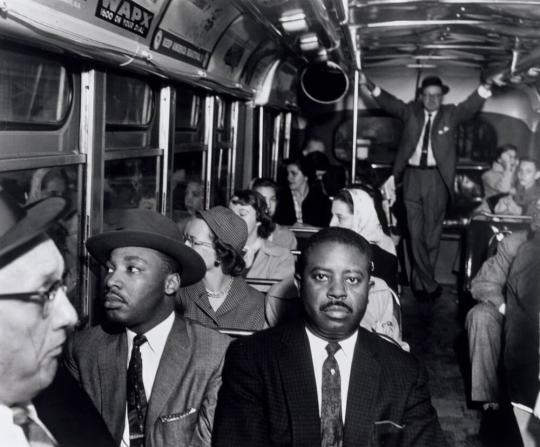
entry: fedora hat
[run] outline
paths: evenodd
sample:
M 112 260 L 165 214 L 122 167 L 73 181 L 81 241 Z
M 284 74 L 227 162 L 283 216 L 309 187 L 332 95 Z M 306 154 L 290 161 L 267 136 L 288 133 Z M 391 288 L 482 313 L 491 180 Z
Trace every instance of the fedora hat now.
M 443 84 L 442 80 L 437 76 L 429 76 L 425 78 L 424 78 L 420 87 L 419 90 L 420 93 L 423 93 L 424 89 L 431 86 L 437 86 L 441 88 L 443 94 L 447 94 L 449 90 L 449 88 L 447 85 Z
M 68 209 L 68 203 L 65 198 L 57 197 L 48 198 L 35 202 L 28 206 L 24 207 L 17 203 L 15 199 L 4 190 L 0 188 L 0 264 L 2 264 L 19 248 L 41 234 L 45 233 L 50 226 L 65 215 Z
M 183 243 L 181 235 L 175 223 L 169 218 L 154 211 L 139 209 L 128 209 L 119 213 L 112 230 L 90 237 L 86 242 L 86 246 L 90 254 L 100 263 L 105 265 L 108 260 L 112 250 L 123 247 L 141 247 L 153 249 L 167 255 L 176 260 L 178 264 L 182 287 L 196 283 L 202 279 L 206 270 L 204 262 L 198 253 Z

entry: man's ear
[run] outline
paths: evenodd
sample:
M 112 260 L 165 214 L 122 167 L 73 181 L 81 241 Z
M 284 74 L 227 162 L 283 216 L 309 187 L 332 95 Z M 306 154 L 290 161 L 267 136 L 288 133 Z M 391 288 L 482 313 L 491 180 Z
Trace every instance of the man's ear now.
M 537 180 L 540 178 L 540 170 L 537 170 L 534 177 L 536 181 Z
M 168 274 L 165 280 L 165 294 L 168 295 L 172 295 L 176 294 L 176 293 L 180 287 L 181 283 L 181 279 L 179 274 L 177 273 L 171 273 L 169 274 Z

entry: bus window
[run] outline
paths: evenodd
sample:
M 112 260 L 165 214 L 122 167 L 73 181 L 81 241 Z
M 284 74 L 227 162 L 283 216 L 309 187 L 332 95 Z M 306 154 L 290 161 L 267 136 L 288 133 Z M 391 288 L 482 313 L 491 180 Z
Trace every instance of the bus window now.
M 80 173 L 81 169 L 77 166 L 62 166 L 60 167 L 47 167 L 29 170 L 21 170 L 5 172 L 0 172 L 0 186 L 7 191 L 22 205 L 31 206 L 32 203 L 51 196 L 60 196 L 66 198 L 70 205 L 70 211 L 63 220 L 56 223 L 48 233 L 59 248 L 65 260 L 65 282 L 68 287 L 67 294 L 82 319 L 86 316 L 86 310 L 83 306 L 81 288 L 81 223 L 80 206 L 82 193 L 79 188 L 80 183 Z
M 229 198 L 229 192 L 231 188 L 231 184 L 232 162 L 232 147 L 233 145 L 231 131 L 231 112 L 232 102 L 217 96 L 216 97 L 216 102 L 214 124 L 214 129 L 215 133 L 212 166 L 212 183 L 211 206 L 226 205 Z
M 150 123 L 155 99 L 151 87 L 145 82 L 140 79 L 108 73 L 107 76 L 107 88 L 106 121 L 107 125 L 120 126 L 146 126 Z
M 0 49 L 0 98 L 0 122 L 4 125 L 9 123 L 18 128 L 27 125 L 37 124 L 58 127 L 66 118 L 72 96 L 72 89 L 66 69 L 56 61 L 31 54 L 19 53 L 4 49 Z
M 104 226 L 114 225 L 116 216 L 119 210 L 133 208 L 142 208 L 157 211 L 157 157 L 141 157 L 135 158 L 112 160 L 108 160 L 105 164 L 104 207 Z
M 204 111 L 204 95 L 187 87 L 177 88 L 176 93 L 175 131 L 175 144 L 195 143 L 199 143 L 203 141 L 204 123 L 203 115 Z

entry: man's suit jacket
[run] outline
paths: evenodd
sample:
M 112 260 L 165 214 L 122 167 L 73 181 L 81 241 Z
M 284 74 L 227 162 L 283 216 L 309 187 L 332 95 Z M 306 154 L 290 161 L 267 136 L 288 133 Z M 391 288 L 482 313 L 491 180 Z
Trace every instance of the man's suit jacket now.
M 457 105 L 442 105 L 438 111 L 431 126 L 431 142 L 434 156 L 440 173 L 451 196 L 453 196 L 453 185 L 457 156 L 455 148 L 456 130 L 459 123 L 472 119 L 474 115 L 482 106 L 485 100 L 475 91 L 464 101 Z M 424 108 L 422 103 L 417 101 L 406 103 L 400 100 L 389 93 L 381 89 L 381 94 L 374 99 L 385 111 L 401 120 L 403 124 L 403 129 L 399 148 L 393 166 L 393 174 L 396 179 L 400 177 L 415 149 L 423 129 L 425 122 Z
M 225 352 L 231 339 L 216 331 L 177 315 L 167 340 L 156 375 L 148 406 L 145 429 L 146 435 L 145 443 L 146 447 L 167 446 L 209 445 L 218 388 L 221 386 L 221 373 Z M 101 327 L 95 327 L 75 334 L 69 341 L 65 363 L 67 367 L 91 398 L 104 420 L 118 445 L 121 441 L 124 429 L 126 406 L 127 340 L 125 329 L 107 332 Z
M 60 366 L 52 384 L 38 395 L 33 401 L 39 417 L 44 424 L 57 441 L 61 447 L 118 447 L 118 443 L 115 443 L 105 423 L 88 396 L 66 369 Z
M 303 322 L 291 324 L 270 329 L 232 343 L 227 353 L 223 373 L 223 385 L 219 393 L 215 419 L 212 445 L 217 446 L 301 446 L 310 447 L 321 445 L 319 412 L 316 386 L 309 345 Z M 431 405 L 425 370 L 414 357 L 375 335 L 360 328 L 353 358 L 344 427 L 344 447 L 393 446 L 429 447 L 445 445 L 435 411 Z

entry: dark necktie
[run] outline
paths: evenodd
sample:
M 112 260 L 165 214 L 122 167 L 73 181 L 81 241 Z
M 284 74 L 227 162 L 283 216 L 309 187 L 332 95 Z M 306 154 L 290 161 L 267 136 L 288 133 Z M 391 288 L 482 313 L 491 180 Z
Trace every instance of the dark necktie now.
M 130 361 L 127 372 L 127 403 L 129 427 L 130 439 L 130 447 L 144 447 L 144 430 L 147 407 L 147 402 L 142 375 L 142 360 L 140 350 L 140 346 L 147 341 L 145 335 L 138 335 L 134 337 Z
M 28 442 L 31 447 L 56 447 L 57 443 L 48 434 L 41 426 L 30 417 L 27 409 L 23 407 L 12 407 L 13 417 L 14 423 L 22 428 Z
M 343 427 L 341 405 L 341 381 L 339 367 L 334 355 L 341 347 L 338 343 L 332 342 L 326 346 L 328 356 L 323 364 L 322 373 L 322 388 L 321 411 L 321 447 L 341 447 L 343 438 Z
M 422 146 L 420 162 L 419 166 L 424 168 L 427 167 L 428 151 L 430 135 L 431 127 L 431 114 L 428 114 L 428 118 L 427 122 L 425 126 L 424 134 L 422 144 Z

